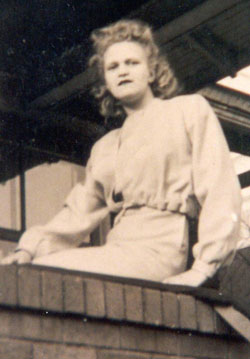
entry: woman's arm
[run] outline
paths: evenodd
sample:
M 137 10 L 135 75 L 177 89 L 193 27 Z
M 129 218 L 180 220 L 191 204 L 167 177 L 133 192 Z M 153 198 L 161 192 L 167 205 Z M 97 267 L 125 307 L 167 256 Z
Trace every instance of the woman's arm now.
M 177 276 L 166 279 L 165 283 L 175 284 L 192 285 L 197 286 L 203 283 L 207 278 L 212 277 L 221 265 L 231 260 L 233 256 L 236 246 L 239 223 L 241 204 L 240 186 L 231 161 L 229 150 L 219 123 L 213 111 L 207 101 L 199 95 L 192 96 L 193 103 L 189 104 L 192 109 L 192 113 L 187 109 L 189 115 L 187 119 L 187 129 L 192 145 L 192 168 L 194 193 L 198 200 L 201 207 L 198 228 L 198 241 L 193 248 L 193 252 L 195 260 L 191 269 Z
M 80 183 L 75 186 L 69 195 L 62 210 L 49 222 L 43 226 L 36 226 L 31 228 L 24 233 L 20 239 L 19 243 L 15 252 L 2 260 L 0 264 L 10 264 L 14 262 L 19 263 L 26 263 L 32 261 L 33 258 L 45 255 L 68 248 L 77 247 L 89 233 L 91 233 L 108 214 L 109 211 L 105 203 L 102 186 L 93 179 L 91 172 L 91 166 L 90 161 L 88 163 L 85 183 Z

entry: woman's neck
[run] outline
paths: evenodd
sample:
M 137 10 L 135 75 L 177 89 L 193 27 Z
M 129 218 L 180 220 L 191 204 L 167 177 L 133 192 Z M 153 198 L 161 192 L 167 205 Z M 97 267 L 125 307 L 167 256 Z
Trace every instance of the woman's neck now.
M 130 115 L 138 111 L 142 110 L 147 107 L 150 102 L 154 99 L 154 96 L 151 90 L 151 88 L 149 92 L 148 90 L 147 93 L 140 100 L 132 102 L 122 104 L 125 111 L 127 115 Z

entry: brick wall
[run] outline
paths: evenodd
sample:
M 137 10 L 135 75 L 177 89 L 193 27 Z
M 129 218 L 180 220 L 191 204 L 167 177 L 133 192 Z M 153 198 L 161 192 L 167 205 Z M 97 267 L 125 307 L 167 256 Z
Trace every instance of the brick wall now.
M 138 359 L 250 359 L 250 346 L 226 325 L 213 310 L 213 306 L 190 294 L 170 291 L 171 287 L 151 282 L 133 280 L 52 269 L 34 266 L 11 266 L 0 266 L 0 359 Z

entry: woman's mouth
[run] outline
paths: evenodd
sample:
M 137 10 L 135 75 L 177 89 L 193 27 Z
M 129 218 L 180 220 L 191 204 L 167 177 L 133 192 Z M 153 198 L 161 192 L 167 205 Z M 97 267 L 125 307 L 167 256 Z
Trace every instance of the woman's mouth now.
M 127 84 L 132 83 L 132 81 L 127 79 L 125 80 L 123 80 L 118 83 L 118 86 L 126 85 Z

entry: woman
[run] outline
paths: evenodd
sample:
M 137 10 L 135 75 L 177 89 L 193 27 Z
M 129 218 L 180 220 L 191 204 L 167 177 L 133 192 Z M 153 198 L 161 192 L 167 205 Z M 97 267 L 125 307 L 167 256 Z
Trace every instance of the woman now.
M 87 166 L 87 174 L 85 183 L 78 184 L 71 192 L 62 211 L 47 225 L 30 229 L 21 238 L 16 252 L 3 260 L 3 264 L 28 262 L 50 266 L 172 283 L 196 286 L 200 285 L 215 273 L 220 266 L 231 260 L 236 244 L 240 206 L 239 186 L 231 162 L 227 145 L 215 115 L 206 101 L 200 95 L 179 96 L 172 98 L 176 85 L 168 65 L 159 55 L 149 27 L 137 21 L 121 21 L 95 32 L 92 36 L 95 53 L 90 62 L 97 71 L 99 78 L 94 93 L 100 102 L 102 114 L 106 117 L 126 116 L 123 127 L 111 131 L 94 145 Z M 107 237 L 107 242 L 103 247 L 89 248 L 76 248 L 85 236 L 93 230 L 111 211 L 116 213 L 115 223 Z M 187 217 L 195 214 L 200 207 L 198 242 L 193 249 L 195 261 L 191 269 L 186 271 L 188 244 L 188 226 Z

